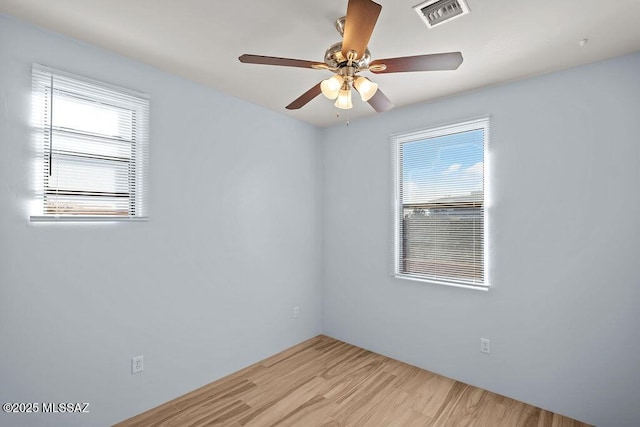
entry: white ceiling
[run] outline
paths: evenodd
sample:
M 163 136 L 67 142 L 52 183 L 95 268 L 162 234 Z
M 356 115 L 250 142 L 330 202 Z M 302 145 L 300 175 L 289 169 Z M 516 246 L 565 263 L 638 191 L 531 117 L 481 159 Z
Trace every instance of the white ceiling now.
M 215 88 L 223 92 L 318 126 L 327 126 L 343 122 L 348 113 L 350 120 L 376 114 L 370 106 L 354 96 L 354 108 L 337 120 L 334 103 L 320 95 L 300 110 L 290 111 L 283 107 L 330 74 L 326 71 L 239 63 L 237 57 L 244 53 L 294 58 L 322 62 L 325 49 L 341 39 L 334 27 L 335 20 L 346 13 L 347 0 L 271 0 L 267 1 L 149 0 L 0 0 L 0 12 L 22 19 L 152 65 L 158 68 Z M 597 1 L 593 0 L 467 0 L 472 13 L 428 30 L 412 7 L 421 0 L 377 0 L 384 7 L 368 46 L 374 59 L 454 51 L 461 51 L 465 60 L 457 71 L 448 71 L 368 75 L 397 107 L 562 69 L 640 50 L 640 0 Z M 586 37 L 589 42 L 582 48 L 578 42 Z

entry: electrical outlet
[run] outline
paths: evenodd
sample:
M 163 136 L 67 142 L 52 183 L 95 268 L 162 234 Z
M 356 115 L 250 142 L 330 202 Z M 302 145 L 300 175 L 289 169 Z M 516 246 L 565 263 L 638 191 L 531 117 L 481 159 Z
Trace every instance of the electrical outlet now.
M 489 354 L 490 352 L 490 340 L 485 338 L 481 338 L 480 341 L 480 350 L 481 352 Z
M 298 306 L 294 306 L 296 307 L 293 307 L 293 316 L 294 318 L 298 318 L 300 315 L 300 311 Z
M 131 360 L 131 373 L 133 374 L 137 373 L 142 372 L 144 368 L 143 363 L 143 357 L 141 354 L 140 356 L 134 357 Z

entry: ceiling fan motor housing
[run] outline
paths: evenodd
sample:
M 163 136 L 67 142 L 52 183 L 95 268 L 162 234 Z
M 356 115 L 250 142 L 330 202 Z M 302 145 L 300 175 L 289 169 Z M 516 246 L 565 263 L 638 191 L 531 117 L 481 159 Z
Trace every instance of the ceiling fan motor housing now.
M 347 66 L 349 61 L 344 56 L 342 52 L 342 42 L 338 42 L 329 47 L 326 51 L 324 61 L 330 68 L 341 68 Z M 351 65 L 356 67 L 358 69 L 368 69 L 371 59 L 370 51 L 367 48 L 365 52 L 359 59 L 352 61 Z

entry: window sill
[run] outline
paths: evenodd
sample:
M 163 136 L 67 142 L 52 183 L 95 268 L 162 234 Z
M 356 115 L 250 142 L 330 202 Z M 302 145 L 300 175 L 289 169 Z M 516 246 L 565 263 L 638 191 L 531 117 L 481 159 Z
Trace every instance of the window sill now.
M 421 277 L 407 275 L 401 274 L 394 274 L 394 277 L 400 279 L 420 282 L 447 286 L 454 287 L 470 289 L 482 291 L 489 291 L 489 286 L 483 285 L 473 285 L 461 283 L 454 283 L 442 281 L 433 280 Z
M 105 223 L 110 222 L 129 222 L 148 221 L 148 217 L 128 217 L 106 216 L 82 216 L 78 215 L 68 216 L 38 215 L 32 215 L 30 218 L 30 222 L 53 222 L 51 223 L 60 222 L 101 222 Z

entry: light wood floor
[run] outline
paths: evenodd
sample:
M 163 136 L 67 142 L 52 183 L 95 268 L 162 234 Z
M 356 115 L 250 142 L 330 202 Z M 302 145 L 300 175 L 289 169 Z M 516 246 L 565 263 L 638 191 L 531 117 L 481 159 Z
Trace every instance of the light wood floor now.
M 117 427 L 140 426 L 271 426 L 295 426 L 299 427 L 332 426 L 463 426 L 514 427 L 521 426 L 542 427 L 587 426 L 582 423 L 406 364 L 325 336 L 318 336 L 263 361 L 123 422 Z

